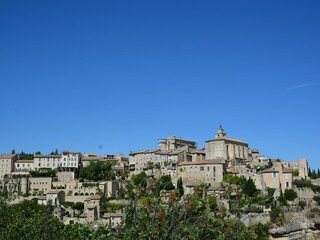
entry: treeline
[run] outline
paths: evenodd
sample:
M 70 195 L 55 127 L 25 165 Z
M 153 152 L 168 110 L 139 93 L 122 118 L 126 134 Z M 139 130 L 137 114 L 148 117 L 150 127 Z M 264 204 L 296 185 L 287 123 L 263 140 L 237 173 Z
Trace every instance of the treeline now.
M 308 175 L 311 179 L 315 179 L 320 178 L 320 169 L 318 168 L 317 172 L 314 168 L 312 171 L 309 167 L 308 171 Z
M 23 151 L 19 152 L 21 153 L 17 153 L 15 152 L 17 151 L 13 150 L 12 149 L 11 154 L 16 154 L 18 155 L 20 160 L 34 160 L 34 155 L 41 155 L 41 152 L 39 151 L 32 153 L 26 153 Z M 58 155 L 59 153 L 58 154 L 58 149 L 54 150 L 56 151 L 52 151 L 49 155 Z

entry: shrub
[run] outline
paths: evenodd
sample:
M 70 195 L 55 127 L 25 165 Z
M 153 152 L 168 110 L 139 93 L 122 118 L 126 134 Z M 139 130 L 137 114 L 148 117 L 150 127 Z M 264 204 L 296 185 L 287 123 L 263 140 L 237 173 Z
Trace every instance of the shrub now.
M 298 205 L 302 208 L 304 208 L 306 206 L 306 202 L 304 201 L 299 201 Z
M 315 196 L 314 195 L 313 200 L 317 202 L 318 205 L 320 205 L 320 196 Z
M 289 201 L 293 201 L 296 197 L 297 199 L 297 193 L 292 189 L 286 189 L 284 193 L 284 198 Z

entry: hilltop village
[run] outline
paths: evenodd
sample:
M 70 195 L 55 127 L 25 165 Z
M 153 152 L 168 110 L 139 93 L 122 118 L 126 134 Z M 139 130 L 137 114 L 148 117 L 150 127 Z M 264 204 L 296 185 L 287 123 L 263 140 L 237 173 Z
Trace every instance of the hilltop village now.
M 169 206 L 174 201 L 180 202 L 187 201 L 190 196 L 196 195 L 210 204 L 212 214 L 217 215 L 225 214 L 232 219 L 237 219 L 248 227 L 260 224 L 267 224 L 270 239 L 289 239 L 307 237 L 306 239 L 315 239 L 319 238 L 320 194 L 320 173 L 313 172 L 309 169 L 307 160 L 303 158 L 293 162 L 277 159 L 269 158 L 260 153 L 258 149 L 250 148 L 248 143 L 237 139 L 229 138 L 223 128 L 219 127 L 213 138 L 206 141 L 204 149 L 198 149 L 196 142 L 180 138 L 174 136 L 158 140 L 156 149 L 133 151 L 127 156 L 120 154 L 100 155 L 69 151 L 55 152 L 45 155 L 40 153 L 28 154 L 0 154 L 0 189 L 10 194 L 10 204 L 16 204 L 26 199 L 34 199 L 38 204 L 53 207 L 53 213 L 63 224 L 105 224 L 114 229 L 123 229 L 128 218 L 126 208 L 138 202 L 143 206 L 145 197 L 154 194 L 153 186 L 159 181 L 158 189 L 160 202 Z M 130 197 L 134 192 L 137 202 Z M 141 189 L 130 188 L 131 184 Z

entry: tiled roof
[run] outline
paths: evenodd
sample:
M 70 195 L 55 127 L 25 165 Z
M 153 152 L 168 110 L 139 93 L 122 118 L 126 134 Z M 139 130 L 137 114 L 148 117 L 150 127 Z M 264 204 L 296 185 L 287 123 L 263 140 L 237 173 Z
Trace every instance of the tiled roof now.
M 0 157 L 0 159 L 10 159 L 16 156 L 16 154 L 1 154 Z
M 273 168 L 269 168 L 269 169 L 264 170 L 260 173 L 266 173 L 279 172 L 279 171 Z
M 18 160 L 14 163 L 34 163 L 34 160 Z
M 34 158 L 61 158 L 61 155 L 35 155 Z

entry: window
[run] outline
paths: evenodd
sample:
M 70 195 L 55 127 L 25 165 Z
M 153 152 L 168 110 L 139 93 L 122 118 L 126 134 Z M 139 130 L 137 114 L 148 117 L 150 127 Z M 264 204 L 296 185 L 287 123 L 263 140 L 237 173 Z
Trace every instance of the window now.
M 213 172 L 216 172 L 216 167 L 214 166 L 213 168 Z
M 204 167 L 202 166 L 200 166 L 200 171 L 204 171 Z
M 277 177 L 277 173 L 276 172 L 272 172 L 272 178 L 276 178 Z
M 210 171 L 210 167 L 207 167 L 207 171 Z
M 286 182 L 286 186 L 288 189 L 289 185 L 289 182 Z

